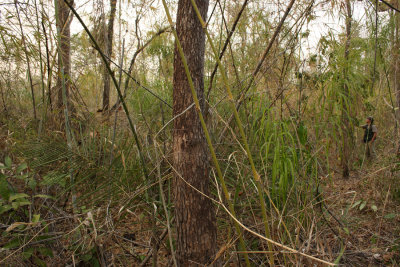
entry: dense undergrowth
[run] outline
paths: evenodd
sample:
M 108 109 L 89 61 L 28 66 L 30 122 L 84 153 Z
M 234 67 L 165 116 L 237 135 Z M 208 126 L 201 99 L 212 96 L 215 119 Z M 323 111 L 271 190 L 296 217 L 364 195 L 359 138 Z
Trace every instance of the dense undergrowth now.
M 69 147 L 62 129 L 56 129 L 53 122 L 38 136 L 37 124 L 28 119 L 17 118 L 12 112 L 1 120 L 1 199 L 0 206 L 2 235 L 0 241 L 1 265 L 38 266 L 75 265 L 150 265 L 156 253 L 158 266 L 172 264 L 171 243 L 174 247 L 174 233 L 169 237 L 167 229 L 174 227 L 173 208 L 170 126 L 166 125 L 170 117 L 166 111 L 165 118 L 149 115 L 159 113 L 158 109 L 147 109 L 147 120 L 143 114 L 135 117 L 150 178 L 147 182 L 143 177 L 138 152 L 133 139 L 125 127 L 114 127 L 114 115 L 106 119 L 94 116 L 88 121 L 75 121 L 73 147 Z M 362 145 L 357 143 L 353 158 L 351 177 L 347 180 L 342 179 L 340 173 L 340 159 L 334 135 L 338 133 L 323 126 L 319 127 L 310 119 L 291 117 L 281 120 L 274 109 L 268 109 L 262 99 L 248 104 L 253 106 L 251 123 L 245 125 L 256 166 L 262 178 L 271 239 L 299 251 L 327 261 L 341 263 L 347 266 L 395 266 L 399 263 L 400 235 L 398 206 L 400 201 L 400 183 L 398 177 L 398 163 L 392 143 L 388 142 L 393 131 L 382 131 L 378 145 L 378 157 L 372 161 L 365 158 Z M 217 147 L 218 156 L 238 219 L 249 229 L 262 234 L 264 228 L 256 186 L 253 181 L 247 159 L 233 129 L 228 128 L 233 137 L 223 137 Z M 236 247 L 237 239 L 232 220 L 217 203 L 219 260 L 224 263 L 238 264 L 242 259 Z M 251 263 L 255 265 L 267 265 L 268 259 L 263 251 L 268 251 L 267 242 L 244 230 L 244 238 Z M 316 262 L 294 253 L 285 253 L 282 248 L 275 246 L 275 263 L 282 265 L 310 266 Z M 218 181 L 212 177 L 214 183 L 211 198 L 224 202 Z M 214 127 L 222 122 L 215 116 L 209 124 L 214 125 L 213 140 L 219 140 L 223 127 Z M 125 125 L 124 114 L 117 114 L 117 125 Z
M 296 2 L 287 21 L 279 21 L 263 1 L 244 1 L 243 10 L 247 11 L 240 20 L 239 1 L 215 1 L 215 14 L 208 27 L 213 39 L 206 45 L 205 66 L 205 121 L 222 175 L 218 177 L 217 167 L 210 161 L 211 198 L 217 215 L 218 250 L 214 260 L 224 266 L 245 266 L 246 254 L 251 266 L 268 266 L 272 261 L 277 266 L 322 266 L 332 264 L 347 266 L 400 266 L 400 162 L 396 154 L 398 127 L 396 96 L 396 53 L 400 40 L 394 33 L 399 31 L 392 13 L 379 17 L 366 7 L 366 20 L 355 21 L 349 14 L 342 16 L 346 22 L 353 21 L 353 29 L 331 29 L 321 37 L 312 54 L 303 47 L 310 34 L 309 23 L 316 19 L 313 8 L 317 1 Z M 55 27 L 51 12 L 46 15 L 43 1 L 41 15 L 36 8 L 37 27 L 21 25 L 20 37 L 11 26 L 15 16 L 9 10 L 0 29 L 2 44 L 0 96 L 0 266 L 173 266 L 176 242 L 173 194 L 176 179 L 181 179 L 172 164 L 172 119 L 174 56 L 173 27 L 158 27 L 167 24 L 163 15 L 146 0 L 134 8 L 137 16 L 135 34 L 129 33 L 119 15 L 118 51 L 115 43 L 114 62 L 104 77 L 98 49 L 93 51 L 95 43 L 82 31 L 71 36 L 72 49 L 70 78 L 59 74 L 62 64 L 56 57 L 59 40 L 48 40 L 46 27 Z M 131 128 L 114 92 L 110 93 L 110 99 L 117 103 L 115 110 L 98 112 L 103 81 L 110 73 L 119 80 L 114 86 L 122 89 L 135 126 Z M 366 158 L 360 125 L 372 114 L 379 129 L 376 158 Z M 218 43 L 217 58 L 225 40 L 228 47 L 214 80 L 210 78 L 215 62 L 210 49 L 210 42 Z M 88 27 L 92 33 L 101 32 L 104 10 L 90 18 Z M 158 19 L 141 37 L 139 12 L 147 19 L 152 16 Z M 350 178 L 342 178 L 342 166 L 345 148 L 351 148 L 349 156 Z M 53 84 L 62 80 L 74 82 L 67 100 L 66 88 Z M 36 30 L 27 33 L 30 52 L 23 48 L 23 27 Z M 124 48 L 123 30 L 137 38 Z M 238 25 L 230 42 L 228 34 L 237 13 Z M 236 106 L 243 128 L 243 133 L 232 117 Z M 30 91 L 25 73 L 29 58 L 35 71 L 29 72 Z M 75 107 L 64 113 L 56 108 L 66 104 Z M 231 87 L 234 101 L 230 102 L 224 87 Z M 36 120 L 32 119 L 31 107 L 37 109 Z M 132 132 L 138 132 L 140 150 Z M 62 90 L 65 99 L 56 104 Z M 128 4 L 125 13 L 134 9 Z M 221 79 L 221 73 L 226 73 L 227 79 Z M 95 35 L 101 46 L 101 36 Z M 123 65 L 124 73 L 116 66 Z M 247 152 L 244 140 L 250 145 Z M 239 245 L 243 239 L 245 247 Z

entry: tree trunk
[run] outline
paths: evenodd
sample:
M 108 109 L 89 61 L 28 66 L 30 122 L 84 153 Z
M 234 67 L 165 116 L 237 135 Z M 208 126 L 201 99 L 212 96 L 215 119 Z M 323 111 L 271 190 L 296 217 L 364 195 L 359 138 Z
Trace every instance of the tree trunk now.
M 105 55 L 106 55 L 108 59 L 106 64 L 110 65 L 110 61 L 112 56 L 113 38 L 115 14 L 116 14 L 116 6 L 117 0 L 110 0 L 110 6 L 111 8 L 107 32 L 105 36 Z M 110 74 L 109 74 L 106 66 L 104 66 L 104 78 L 103 99 L 103 105 L 102 110 L 106 112 L 109 108 L 110 102 Z
M 396 112 L 397 126 L 400 125 L 400 69 L 400 58 L 399 54 L 400 44 L 400 15 L 398 12 L 394 12 L 394 26 L 395 24 L 393 35 L 394 43 L 392 52 L 393 54 L 393 63 L 392 70 L 393 76 L 394 90 L 396 97 L 396 104 L 397 108 Z M 394 7 L 399 8 L 400 7 L 399 0 L 394 1 Z M 397 149 L 397 155 L 400 156 L 400 142 Z M 399 140 L 400 133 L 397 133 L 397 140 Z
M 56 25 L 60 30 L 60 41 L 59 45 L 60 47 L 58 57 L 58 75 L 56 87 L 57 89 L 57 107 L 62 109 L 63 105 L 63 97 L 62 78 L 65 82 L 65 92 L 67 101 L 69 101 L 69 94 L 71 83 L 71 74 L 70 51 L 70 26 L 72 19 L 72 13 L 71 15 L 68 7 L 63 0 L 54 0 L 58 2 L 57 3 L 56 8 L 59 8 L 56 12 L 58 18 L 56 21 Z M 74 1 L 70 0 L 71 5 Z M 70 105 L 70 102 L 67 103 Z
M 352 128 L 350 120 L 351 119 L 350 102 L 349 97 L 350 97 L 348 85 L 349 58 L 350 49 L 351 33 L 351 23 L 352 19 L 351 6 L 350 0 L 346 0 L 346 12 L 347 10 L 346 19 L 346 39 L 344 55 L 345 62 L 344 71 L 344 78 L 342 102 L 342 113 L 343 135 L 342 162 L 342 174 L 343 178 L 349 178 L 349 167 L 351 147 L 352 142 L 351 138 L 352 134 Z
M 209 185 L 210 181 L 209 172 L 210 167 L 205 137 L 195 108 L 191 108 L 182 115 L 177 117 L 174 122 L 173 143 L 173 161 L 177 174 L 175 180 L 175 207 L 177 238 L 177 260 L 179 266 L 196 266 L 208 264 L 215 258 L 216 247 L 216 237 L 215 212 L 211 201 L 192 188 L 192 186 L 206 195 L 210 195 Z M 203 81 L 204 69 L 205 35 L 193 8 L 190 0 L 179 0 L 178 6 L 176 30 L 184 52 L 200 103 L 202 111 L 204 108 L 204 85 Z M 185 71 L 176 46 L 175 45 L 173 88 L 173 115 L 175 116 L 181 113 L 191 105 L 193 101 Z M 203 18 L 206 19 L 209 0 L 197 0 L 196 2 Z

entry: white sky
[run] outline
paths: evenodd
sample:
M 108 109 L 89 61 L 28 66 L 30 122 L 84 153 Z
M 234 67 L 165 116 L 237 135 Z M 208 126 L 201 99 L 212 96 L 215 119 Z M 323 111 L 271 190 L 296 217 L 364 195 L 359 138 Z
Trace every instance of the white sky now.
M 331 30 L 336 34 L 343 32 L 344 22 L 343 16 L 339 16 L 337 6 L 332 13 L 333 8 L 330 3 L 323 5 L 318 3 L 314 10 L 314 14 L 317 19 L 311 21 L 308 25 L 305 25 L 303 32 L 308 28 L 311 34 L 303 41 L 302 48 L 304 55 L 314 54 L 316 51 L 316 47 L 320 38 L 325 35 Z M 160 25 L 167 26 L 166 16 L 160 0 L 152 0 L 145 4 L 152 7 L 144 9 L 144 15 L 140 22 L 139 26 L 144 39 L 146 39 L 146 32 L 151 29 L 153 25 Z M 136 40 L 133 32 L 137 11 L 140 9 L 132 4 L 136 1 L 131 1 L 131 4 L 123 3 L 122 8 L 123 10 L 121 16 L 126 23 L 123 28 L 122 32 L 126 39 L 127 44 L 131 43 Z M 357 21 L 361 19 L 365 16 L 365 2 L 353 1 L 353 19 Z M 89 14 L 93 9 L 94 0 L 84 1 L 76 0 L 79 14 Z M 74 19 L 72 24 L 71 33 L 77 33 L 83 30 L 77 19 Z M 276 5 L 272 0 L 271 3 L 265 2 L 265 5 L 272 9 L 276 8 Z M 288 0 L 279 5 L 282 12 L 286 7 Z M 209 14 L 214 6 L 215 1 L 210 1 Z M 176 6 L 176 1 L 169 1 L 171 9 Z M 114 30 L 117 38 L 118 30 L 118 21 L 116 21 L 116 26 Z M 104 0 L 105 9 L 107 12 L 109 2 Z M 173 16 L 175 16 L 175 11 L 171 10 Z M 238 1 L 241 5 L 244 0 Z M 119 11 L 117 10 L 117 20 Z M 217 12 L 213 16 L 219 15 Z M 125 32 L 126 28 L 130 31 Z

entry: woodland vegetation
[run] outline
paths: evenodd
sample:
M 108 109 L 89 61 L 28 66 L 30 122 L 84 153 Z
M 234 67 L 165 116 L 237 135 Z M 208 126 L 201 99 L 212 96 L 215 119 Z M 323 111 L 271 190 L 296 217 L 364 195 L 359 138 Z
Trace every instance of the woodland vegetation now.
M 0 6 L 0 266 L 400 266 L 400 1 L 306 0 L 269 1 L 257 0 L 127 0 L 3 0 Z M 373 116 L 378 129 L 375 158 L 366 154 L 362 126 L 368 116 Z

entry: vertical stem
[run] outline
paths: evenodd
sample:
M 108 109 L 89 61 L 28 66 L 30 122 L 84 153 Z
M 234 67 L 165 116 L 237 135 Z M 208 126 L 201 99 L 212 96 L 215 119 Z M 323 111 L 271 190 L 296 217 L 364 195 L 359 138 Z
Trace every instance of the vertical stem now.
M 30 85 L 31 90 L 32 102 L 34 119 L 36 120 L 37 119 L 36 110 L 35 100 L 34 89 L 31 72 L 30 63 L 30 58 L 29 58 L 27 50 L 25 37 L 23 29 L 22 24 L 20 17 L 18 6 L 18 1 L 16 0 L 14 0 L 14 4 L 16 9 L 17 17 L 19 25 L 21 32 L 21 36 L 23 45 L 23 49 L 25 54 L 27 63 L 28 77 Z
M 49 107 L 50 105 L 50 109 L 52 112 L 52 107 L 51 90 L 52 72 L 52 68 L 50 62 L 50 54 L 48 42 L 48 38 L 45 25 L 44 23 L 44 19 L 43 15 L 44 13 L 44 9 L 42 0 L 41 0 L 42 14 L 41 24 L 45 40 L 46 57 L 47 71 L 47 81 L 48 99 L 47 103 Z M 47 107 L 46 109 L 46 114 L 47 112 Z
M 37 25 L 38 38 L 37 39 L 38 41 L 40 70 L 41 79 L 42 99 L 42 114 L 43 114 L 41 119 L 39 125 L 38 135 L 40 135 L 45 117 L 46 110 L 45 105 L 45 91 L 44 78 L 43 67 L 42 56 L 41 41 L 41 37 L 40 30 L 41 30 L 39 22 L 39 14 L 37 4 L 37 0 L 35 0 L 36 21 Z
M 217 52 L 207 29 L 207 26 L 202 18 L 197 6 L 195 0 L 191 0 L 191 2 L 199 20 L 202 25 L 212 50 L 214 54 L 214 57 L 221 71 L 221 75 L 230 101 L 232 106 L 233 112 L 244 146 L 249 162 L 251 166 L 253 177 L 255 181 L 257 187 L 261 209 L 265 230 L 266 237 L 270 239 L 270 233 L 263 192 L 263 186 L 261 182 L 260 176 L 257 172 L 247 140 L 238 112 L 235 105 L 234 100 L 227 77 L 225 69 L 220 60 Z M 274 257 L 273 253 L 269 253 L 270 266 L 274 266 Z M 268 247 L 271 252 L 273 251 L 272 244 L 268 241 Z
M 62 31 L 60 26 L 59 15 L 59 5 L 58 0 L 54 0 L 55 8 L 55 13 L 57 24 L 57 46 L 59 57 L 59 65 L 61 78 L 62 94 L 62 99 L 64 108 L 65 130 L 66 128 L 67 145 L 69 150 L 72 150 L 72 133 L 71 131 L 68 111 L 68 101 L 66 91 L 66 84 L 64 72 L 63 59 L 61 48 L 61 37 Z M 70 173 L 71 191 L 73 210 L 75 212 L 77 211 L 76 202 L 76 196 L 74 193 L 74 180 L 73 171 L 70 166 Z
M 166 0 L 162 0 L 163 5 L 169 22 L 171 26 L 175 39 L 180 58 L 184 66 L 186 74 L 197 112 L 205 135 L 209 148 L 214 165 L 216 169 L 217 175 L 222 187 L 225 199 L 228 203 L 230 213 L 236 218 L 236 213 L 228 190 L 220 167 L 211 140 L 204 118 L 201 112 L 201 109 L 199 101 L 189 69 L 182 47 L 176 31 L 167 5 Z M 246 251 L 246 248 L 241 229 L 239 224 L 235 221 L 234 223 L 236 231 L 239 237 L 240 248 L 244 251 Z M 247 253 L 244 253 L 243 256 L 246 262 L 246 266 L 250 267 L 250 262 Z
M 350 174 L 349 161 L 350 163 L 351 139 L 351 133 L 352 135 L 351 126 L 352 122 L 349 120 L 351 119 L 350 102 L 349 97 L 350 97 L 348 85 L 349 57 L 350 51 L 351 33 L 352 19 L 351 4 L 350 0 L 346 0 L 346 38 L 344 56 L 345 65 L 343 71 L 343 94 L 341 104 L 342 102 L 342 115 L 341 113 L 343 131 L 342 135 L 343 140 L 342 149 L 342 158 L 341 162 L 342 166 L 342 174 L 343 178 L 348 178 Z
M 35 0 L 36 21 L 37 25 L 38 36 L 37 41 L 38 39 L 39 58 L 40 69 L 41 79 L 42 98 L 42 104 L 46 103 L 45 102 L 44 76 L 43 71 L 42 53 L 41 42 L 40 28 L 39 19 L 39 14 L 37 4 L 37 0 Z
M 371 91 L 371 95 L 373 94 L 374 86 L 376 78 L 376 70 L 377 52 L 377 48 L 378 40 L 377 36 L 378 32 L 378 0 L 376 0 L 375 3 L 375 33 L 374 31 L 375 39 L 374 56 L 374 63 L 372 80 Z

